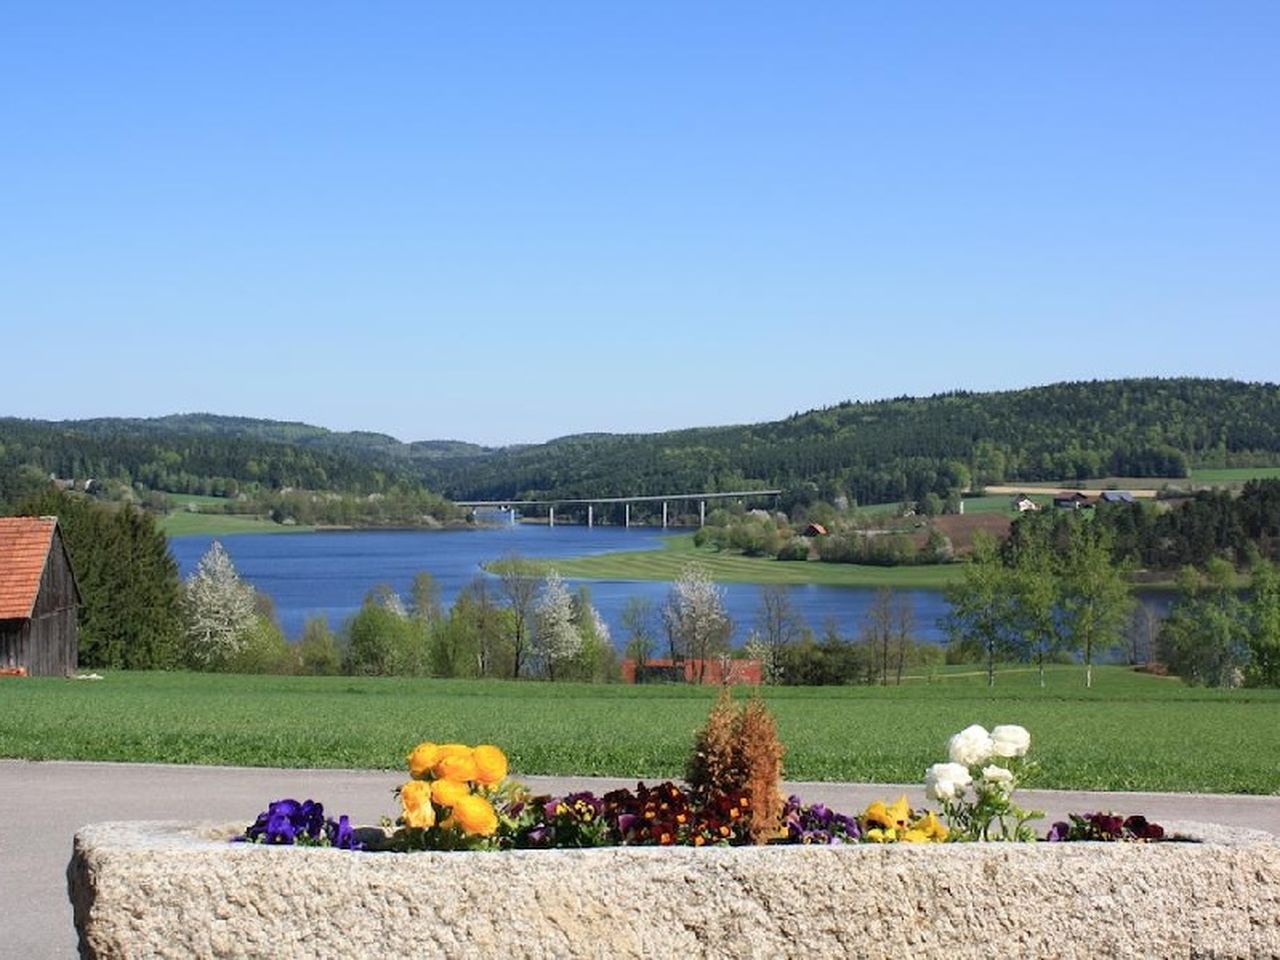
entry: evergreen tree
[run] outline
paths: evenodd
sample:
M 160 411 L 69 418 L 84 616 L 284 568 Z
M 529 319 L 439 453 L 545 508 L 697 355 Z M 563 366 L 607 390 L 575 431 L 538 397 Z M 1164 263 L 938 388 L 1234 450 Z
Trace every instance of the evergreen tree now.
M 83 600 L 79 620 L 79 661 L 84 667 L 141 669 L 168 669 L 178 664 L 182 623 L 180 606 L 181 584 L 167 541 L 150 516 L 128 505 L 101 505 L 88 498 L 51 488 L 21 504 L 18 513 L 31 516 L 57 516 Z

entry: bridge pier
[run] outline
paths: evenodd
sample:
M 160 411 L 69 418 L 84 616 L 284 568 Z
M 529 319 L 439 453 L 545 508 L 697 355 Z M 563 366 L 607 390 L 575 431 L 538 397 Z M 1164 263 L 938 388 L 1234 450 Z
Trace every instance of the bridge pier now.
M 630 511 L 631 513 L 631 506 L 629 502 L 624 504 L 624 519 L 625 527 L 629 529 L 631 524 Z
M 588 504 L 588 513 L 587 517 L 588 521 L 588 527 L 589 529 L 593 527 L 593 505 Z
M 553 528 L 555 525 L 555 511 L 553 506 L 549 508 L 549 527 Z
M 665 499 L 662 503 L 662 528 L 665 530 L 668 526 L 668 505 Z
M 699 524 L 700 528 L 705 526 L 706 518 L 706 500 L 699 501 Z

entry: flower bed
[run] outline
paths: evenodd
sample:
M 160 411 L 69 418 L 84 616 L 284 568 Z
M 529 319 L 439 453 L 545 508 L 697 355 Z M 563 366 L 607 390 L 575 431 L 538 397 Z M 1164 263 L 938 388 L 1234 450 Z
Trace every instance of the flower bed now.
M 1230 836 L 1204 825 L 1173 835 L 1139 815 L 1081 814 L 1052 825 L 1041 844 L 1031 823 L 1042 815 L 1016 806 L 1013 791 L 1033 771 L 1029 733 L 1020 726 L 968 727 L 948 740 L 948 760 L 928 768 L 925 793 L 941 810 L 912 810 L 907 799 L 873 802 L 857 817 L 781 796 L 782 750 L 772 718 L 759 699 L 740 709 L 726 694 L 696 739 L 683 786 L 672 782 L 607 792 L 538 797 L 507 775 L 507 757 L 494 745 L 420 743 L 407 756 L 410 779 L 395 790 L 401 813 L 378 828 L 354 829 L 346 817 L 330 818 L 317 801 L 276 800 L 243 830 L 170 823 L 97 825 L 78 833 L 68 879 L 85 957 L 160 955 L 667 956 L 988 955 L 994 948 L 1035 955 L 1280 953 L 1280 848 L 1267 833 Z
M 891 956 L 936 957 L 992 956 L 1260 956 L 1280 954 L 1280 849 L 1269 835 L 1173 824 L 1202 843 L 992 843 L 808 845 L 390 853 L 226 843 L 241 827 L 136 822 L 92 825 L 78 833 L 68 879 L 85 958 L 150 956 L 681 957 Z

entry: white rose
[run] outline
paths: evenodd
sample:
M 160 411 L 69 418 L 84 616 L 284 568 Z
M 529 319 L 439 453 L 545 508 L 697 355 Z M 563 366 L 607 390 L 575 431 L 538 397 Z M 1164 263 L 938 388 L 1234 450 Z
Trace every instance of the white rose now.
M 958 763 L 939 763 L 933 765 L 927 770 L 925 780 L 926 794 L 932 799 L 942 801 L 956 799 L 973 780 L 967 767 Z
M 951 737 L 948 744 L 949 759 L 954 763 L 961 764 L 967 767 L 983 763 L 992 756 L 994 749 L 993 739 L 984 727 L 974 724 Z
M 993 765 L 989 765 L 982 770 L 982 777 L 985 782 L 1004 792 L 1011 792 L 1013 785 L 1014 775 L 1009 769 Z
M 998 725 L 991 732 L 994 755 L 1001 757 L 1022 757 L 1028 752 L 1030 741 L 1030 733 L 1024 728 L 1017 725 Z

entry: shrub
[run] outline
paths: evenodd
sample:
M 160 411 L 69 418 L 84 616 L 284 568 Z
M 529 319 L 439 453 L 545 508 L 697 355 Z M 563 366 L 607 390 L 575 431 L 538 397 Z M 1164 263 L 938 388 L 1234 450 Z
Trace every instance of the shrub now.
M 779 788 L 782 775 L 783 748 L 777 733 L 776 723 L 762 700 L 757 695 L 742 709 L 736 705 L 727 688 L 721 694 L 709 714 L 705 725 L 696 737 L 686 776 L 692 794 L 703 806 L 713 806 L 729 797 L 744 793 L 750 800 L 750 835 L 753 843 L 762 844 L 779 836 L 785 802 Z

